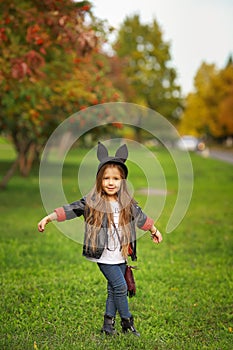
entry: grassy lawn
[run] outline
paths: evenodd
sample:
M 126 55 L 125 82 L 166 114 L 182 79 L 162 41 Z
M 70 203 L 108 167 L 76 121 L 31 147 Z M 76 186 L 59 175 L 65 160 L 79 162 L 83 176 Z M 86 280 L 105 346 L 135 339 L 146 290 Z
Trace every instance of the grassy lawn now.
M 193 196 L 188 212 L 180 225 L 171 234 L 164 234 L 164 242 L 159 246 L 152 245 L 148 232 L 138 240 L 138 271 L 134 272 L 137 285 L 137 296 L 129 300 L 131 311 L 134 315 L 136 327 L 141 334 L 140 339 L 130 334 L 107 337 L 99 333 L 103 320 L 106 292 L 106 284 L 96 265 L 85 260 L 81 255 L 82 247 L 66 237 L 51 223 L 44 234 L 37 233 L 37 222 L 45 214 L 40 196 L 38 182 L 38 169 L 34 169 L 29 179 L 23 179 L 16 175 L 11 181 L 7 189 L 0 193 L 1 230 L 0 236 L 1 292 L 1 312 L 0 349 L 21 350 L 46 349 L 53 350 L 86 349 L 120 350 L 131 349 L 137 350 L 206 349 L 232 349 L 233 337 L 233 284 L 232 263 L 233 243 L 232 206 L 233 184 L 232 165 L 210 159 L 204 159 L 194 153 L 192 157 L 195 179 Z M 174 203 L 176 178 L 175 169 L 168 166 L 169 156 L 162 150 L 156 152 L 167 176 L 168 189 L 172 191 L 167 199 L 165 209 L 157 223 L 161 233 L 166 225 L 170 209 Z M 78 155 L 70 154 L 70 163 L 64 174 L 64 182 L 68 197 L 72 200 L 79 198 L 78 190 L 74 188 L 74 169 Z M 13 157 L 11 149 L 6 145 L 0 145 L 0 174 L 4 173 Z M 145 187 L 140 171 L 135 170 L 132 179 L 136 188 Z M 141 205 L 145 202 L 145 196 L 140 194 L 136 197 Z M 116 327 L 120 331 L 119 316 L 116 321 Z M 80 152 L 79 162 L 84 151 Z

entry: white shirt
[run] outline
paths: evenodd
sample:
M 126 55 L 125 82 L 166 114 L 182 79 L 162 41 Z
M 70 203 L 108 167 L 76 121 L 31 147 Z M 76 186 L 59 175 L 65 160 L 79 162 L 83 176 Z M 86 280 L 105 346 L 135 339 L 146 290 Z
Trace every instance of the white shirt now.
M 91 258 L 87 257 L 87 259 L 93 262 L 103 263 L 104 264 L 117 264 L 124 263 L 125 261 L 124 257 L 122 256 L 119 238 L 121 238 L 121 231 L 119 227 L 119 211 L 120 213 L 119 205 L 117 201 L 110 201 L 113 213 L 113 218 L 116 230 L 112 224 L 111 230 L 109 229 L 107 234 L 108 236 L 108 241 L 106 246 L 100 258 L 98 259 Z M 118 232 L 118 234 L 117 235 L 116 228 Z

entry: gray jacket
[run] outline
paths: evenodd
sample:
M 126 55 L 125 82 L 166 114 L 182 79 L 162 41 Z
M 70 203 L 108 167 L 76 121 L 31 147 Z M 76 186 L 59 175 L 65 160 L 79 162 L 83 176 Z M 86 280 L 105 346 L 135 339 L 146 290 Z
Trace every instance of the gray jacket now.
M 149 230 L 153 224 L 153 219 L 149 218 L 142 210 L 137 204 L 132 204 L 131 213 L 132 213 L 130 223 L 130 232 L 131 236 L 130 239 L 129 254 L 133 261 L 137 260 L 136 249 L 136 227 L 145 231 Z M 108 228 L 107 215 L 104 215 L 103 220 L 100 231 L 98 232 L 96 245 L 97 247 L 95 251 L 91 248 L 90 239 L 88 242 L 87 233 L 87 224 L 85 224 L 85 229 L 83 249 L 83 255 L 87 257 L 98 259 L 100 258 L 107 243 L 107 234 Z M 61 207 L 54 210 L 57 214 L 57 221 L 61 221 L 73 219 L 77 217 L 84 216 L 84 219 L 86 219 L 87 212 L 86 207 L 86 199 L 84 196 L 83 198 L 70 204 L 65 205 Z

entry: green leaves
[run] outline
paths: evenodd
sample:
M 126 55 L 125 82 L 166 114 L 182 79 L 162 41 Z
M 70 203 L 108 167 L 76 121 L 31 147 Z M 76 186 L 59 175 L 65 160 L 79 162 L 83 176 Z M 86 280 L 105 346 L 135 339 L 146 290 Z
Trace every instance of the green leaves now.
M 121 65 L 124 66 L 122 70 L 126 77 L 126 86 L 123 90 L 128 98 L 129 102 L 141 103 L 143 100 L 145 105 L 159 112 L 168 118 L 175 118 L 177 110 L 181 103 L 180 88 L 176 83 L 176 71 L 171 67 L 170 60 L 169 44 L 163 40 L 162 32 L 158 24 L 155 20 L 150 24 L 142 24 L 138 15 L 127 17 L 121 26 L 114 47 L 116 53 L 122 61 Z M 131 84 L 131 90 L 128 89 L 127 84 Z

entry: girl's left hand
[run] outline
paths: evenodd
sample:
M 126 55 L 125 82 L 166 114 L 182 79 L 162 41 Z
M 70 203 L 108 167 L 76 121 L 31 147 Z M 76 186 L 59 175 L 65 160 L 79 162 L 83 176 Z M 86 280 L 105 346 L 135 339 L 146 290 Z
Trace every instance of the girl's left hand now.
M 157 229 L 155 233 L 152 233 L 151 231 L 151 237 L 154 243 L 158 244 L 163 241 L 161 240 L 163 239 L 161 234 L 159 230 Z

